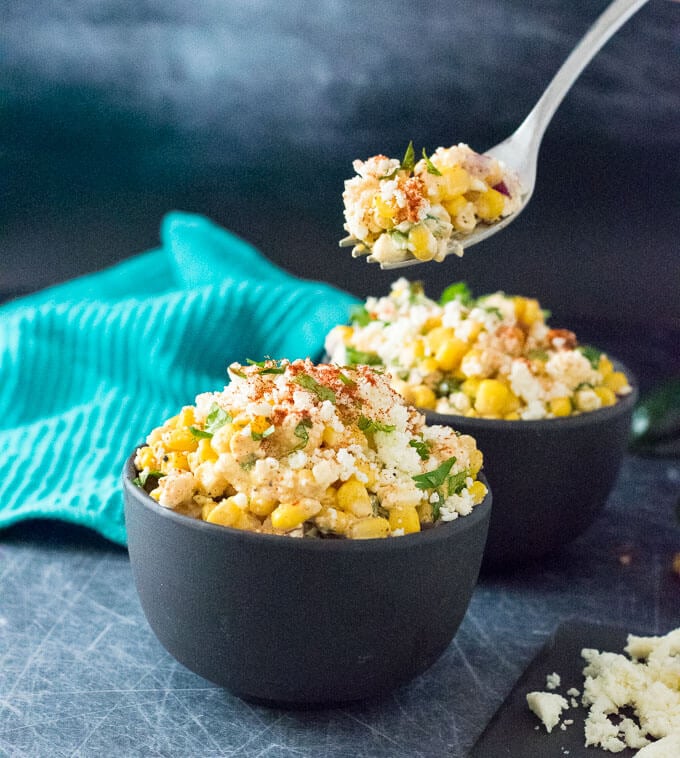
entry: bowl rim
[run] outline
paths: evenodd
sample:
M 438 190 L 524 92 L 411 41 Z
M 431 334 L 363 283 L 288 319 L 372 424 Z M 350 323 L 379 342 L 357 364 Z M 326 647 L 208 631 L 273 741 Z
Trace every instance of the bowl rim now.
M 138 473 L 134 465 L 135 450 L 126 461 L 122 472 L 123 488 L 127 500 L 133 500 L 159 517 L 168 519 L 181 527 L 203 531 L 208 535 L 228 537 L 242 543 L 257 543 L 283 546 L 289 545 L 291 549 L 316 551 L 349 552 L 365 552 L 370 551 L 391 552 L 450 539 L 475 527 L 490 516 L 492 501 L 492 492 L 488 482 L 481 470 L 476 477 L 487 486 L 487 493 L 482 502 L 472 508 L 471 513 L 422 531 L 393 538 L 353 539 L 315 539 L 293 538 L 283 535 L 259 533 L 211 523 L 178 513 L 157 503 L 146 491 L 132 482 Z
M 513 420 L 476 417 L 470 417 L 459 414 L 447 414 L 428 409 L 418 408 L 426 417 L 428 424 L 437 424 L 450 425 L 455 429 L 457 424 L 464 425 L 472 430 L 497 426 L 507 430 L 514 429 L 528 431 L 551 431 L 560 428 L 576 428 L 611 419 L 631 410 L 638 400 L 639 393 L 637 377 L 619 360 L 607 354 L 616 370 L 624 371 L 631 387 L 631 392 L 618 398 L 616 403 L 610 406 L 569 416 L 539 419 L 521 419 Z

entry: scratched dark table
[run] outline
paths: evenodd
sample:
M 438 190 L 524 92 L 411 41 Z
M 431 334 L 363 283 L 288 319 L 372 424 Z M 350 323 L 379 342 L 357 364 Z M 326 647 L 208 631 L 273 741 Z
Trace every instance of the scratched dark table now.
M 425 674 L 383 699 L 326 710 L 300 711 L 274 710 L 246 703 L 186 670 L 161 647 L 148 627 L 136 596 L 127 553 L 83 530 L 47 522 L 20 525 L 0 534 L 0 755 L 21 758 L 69 756 L 295 756 L 302 758 L 429 756 L 463 757 L 530 661 L 559 622 L 570 617 L 661 633 L 680 625 L 680 579 L 670 571 L 673 552 L 680 551 L 680 533 L 673 511 L 680 492 L 680 460 L 628 457 L 604 513 L 585 535 L 549 558 L 504 575 L 482 577 L 460 629 L 442 658 Z

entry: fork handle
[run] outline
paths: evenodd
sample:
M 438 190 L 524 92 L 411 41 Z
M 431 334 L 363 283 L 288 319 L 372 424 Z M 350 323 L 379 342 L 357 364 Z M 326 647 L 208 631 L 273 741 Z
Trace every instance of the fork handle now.
M 541 97 L 522 123 L 516 132 L 530 132 L 532 141 L 537 145 L 541 142 L 542 137 L 556 110 L 576 79 L 594 56 L 616 31 L 649 0 L 614 0 L 593 24 L 559 69 Z

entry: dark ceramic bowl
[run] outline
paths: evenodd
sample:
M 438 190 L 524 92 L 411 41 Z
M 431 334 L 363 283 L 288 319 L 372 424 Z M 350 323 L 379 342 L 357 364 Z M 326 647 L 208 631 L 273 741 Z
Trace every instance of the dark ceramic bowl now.
M 493 490 L 494 505 L 483 563 L 484 570 L 511 566 L 539 558 L 583 533 L 593 522 L 605 503 L 617 476 L 628 441 L 633 408 L 638 394 L 630 371 L 617 362 L 616 369 L 625 371 L 634 390 L 612 406 L 570 417 L 528 421 L 515 421 L 475 418 L 424 411 L 430 424 L 448 425 L 462 433 L 473 436 L 484 455 L 484 470 Z
M 132 456 L 127 462 L 123 477 L 129 553 L 136 586 L 148 622 L 165 648 L 187 668 L 247 699 L 294 707 L 351 701 L 386 692 L 426 671 L 449 645 L 467 609 L 478 576 L 490 517 L 491 495 L 464 518 L 416 534 L 375 540 L 308 540 L 240 531 L 185 517 L 161 506 L 131 481 L 136 477 Z

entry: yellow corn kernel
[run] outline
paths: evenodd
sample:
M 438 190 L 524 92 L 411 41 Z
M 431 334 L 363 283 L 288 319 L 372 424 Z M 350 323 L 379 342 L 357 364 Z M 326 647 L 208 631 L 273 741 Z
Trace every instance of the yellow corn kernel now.
M 374 197 L 373 202 L 380 217 L 387 222 L 392 220 L 396 212 L 396 208 L 386 201 L 377 193 Z
M 148 446 L 144 446 L 137 451 L 135 462 L 135 466 L 140 470 L 145 468 L 152 469 L 152 470 L 157 468 L 156 458 L 155 457 L 152 448 Z
M 182 411 L 178 415 L 178 427 L 187 427 L 195 425 L 195 419 L 194 408 L 191 406 L 186 406 L 182 408 Z
M 495 379 L 483 379 L 480 383 L 475 400 L 475 408 L 478 413 L 484 416 L 495 416 L 503 414 L 509 395 L 509 390 L 507 385 L 500 381 Z
M 257 516 L 264 518 L 270 515 L 278 505 L 278 501 L 274 498 L 255 493 L 252 496 L 249 501 L 249 510 Z
M 231 438 L 235 432 L 234 424 L 227 423 L 215 431 L 211 440 L 209 440 L 212 449 L 218 454 L 230 452 L 230 444 Z
M 434 409 L 436 404 L 436 395 L 432 389 L 424 385 L 418 385 L 412 389 L 413 399 L 413 404 L 420 408 L 430 409 Z
M 511 389 L 508 385 L 508 394 L 506 402 L 504 409 L 504 414 L 511 414 L 517 412 L 521 404 L 519 397 L 513 393 Z
M 483 455 L 482 451 L 476 448 L 470 452 L 468 469 L 471 476 L 475 477 L 482 467 L 483 463 Z
M 418 366 L 420 372 L 425 375 L 433 373 L 439 370 L 440 366 L 436 358 L 429 357 L 431 358 L 426 358 L 421 361 Z
M 169 429 L 173 429 L 177 426 L 178 422 L 178 415 L 177 415 L 170 418 L 165 422 L 163 426 L 164 426 L 166 431 Z
M 492 188 L 490 188 L 480 194 L 475 203 L 477 216 L 483 220 L 490 221 L 498 218 L 503 211 L 505 204 L 505 195 Z
M 241 513 L 233 525 L 235 528 L 247 531 L 261 531 L 262 521 L 253 514 L 246 511 L 241 511 Z
M 420 532 L 420 521 L 417 509 L 412 505 L 406 506 L 396 506 L 389 510 L 389 526 L 392 531 L 399 529 L 403 529 L 404 534 Z
M 476 396 L 481 380 L 476 377 L 470 377 L 465 380 L 461 385 L 461 391 L 473 400 Z
M 542 318 L 542 311 L 539 303 L 536 299 L 523 297 L 514 297 L 515 314 L 518 321 L 526 326 L 530 326 Z
M 468 201 L 463 194 L 458 194 L 458 195 L 447 197 L 441 203 L 451 218 L 455 218 L 460 211 L 467 205 Z
M 325 508 L 337 508 L 337 490 L 334 486 L 329 486 L 325 491 L 321 499 L 322 506 Z
M 428 261 L 433 259 L 437 251 L 437 243 L 435 238 L 431 231 L 423 224 L 419 224 L 411 228 L 408 235 L 408 247 L 416 259 L 423 261 Z
M 421 330 L 421 334 L 426 334 L 435 328 L 440 327 L 442 322 L 441 317 L 437 316 L 432 316 L 427 319 L 424 323 Z
M 348 531 L 348 537 L 355 539 L 361 539 L 384 538 L 388 537 L 390 532 L 390 525 L 386 518 L 378 517 L 373 517 L 369 517 L 360 519 L 351 524 Z
M 343 342 L 347 342 L 353 335 L 354 331 L 352 327 L 345 325 L 337 326 L 333 330 L 342 338 Z
M 361 482 L 368 488 L 372 488 L 376 482 L 376 474 L 369 461 L 359 460 L 355 462 L 355 466 L 366 478 L 366 482 Z
M 272 525 L 274 529 L 282 531 L 288 531 L 295 528 L 314 516 L 318 514 L 321 510 L 321 504 L 318 500 L 311 498 L 301 498 L 293 503 L 282 503 L 273 510 L 270 516 Z
M 178 427 L 164 435 L 164 442 L 167 449 L 171 451 L 192 452 L 196 450 L 198 446 L 198 441 L 187 427 Z
M 439 181 L 445 196 L 453 197 L 462 195 L 470 189 L 470 177 L 467 171 L 461 165 L 456 165 L 451 167 L 444 167 L 440 169 L 442 176 Z
M 451 217 L 451 222 L 455 229 L 464 233 L 469 233 L 476 227 L 477 223 L 474 203 L 468 201 L 458 212 L 455 216 Z
M 197 447 L 198 458 L 200 462 L 213 461 L 217 460 L 217 455 L 212 446 L 210 439 L 203 438 L 198 441 L 198 449 Z
M 520 415 L 517 411 L 513 411 L 505 414 L 503 418 L 506 420 L 514 421 L 520 419 Z
M 271 420 L 264 416 L 257 416 L 251 420 L 251 433 L 254 434 L 261 435 L 269 429 L 272 425 Z
M 603 377 L 610 374 L 614 371 L 614 367 L 610 359 L 603 354 L 599 358 L 598 366 L 598 370 L 602 375 Z
M 333 507 L 324 507 L 314 519 L 315 525 L 322 531 L 326 533 L 332 533 L 340 535 L 346 534 L 349 527 L 354 521 L 354 517 L 345 512 Z
M 565 417 L 571 415 L 572 411 L 572 404 L 569 397 L 560 397 L 550 400 L 549 405 L 550 412 L 557 417 Z
M 622 390 L 628 387 L 628 381 L 626 375 L 620 371 L 614 371 L 604 377 L 603 384 L 613 392 L 618 394 Z
M 444 341 L 435 354 L 435 359 L 439 367 L 444 371 L 452 371 L 458 367 L 464 354 L 468 351 L 468 344 L 462 340 L 455 338 Z
M 339 432 L 331 426 L 325 426 L 322 436 L 322 441 L 327 447 L 335 449 L 341 442 L 341 433 Z
M 606 386 L 598 386 L 593 389 L 602 402 L 602 407 L 610 406 L 615 404 L 617 399 L 614 391 Z
M 454 332 L 453 328 L 440 326 L 434 328 L 425 335 L 425 343 L 429 354 L 434 355 L 445 342 L 454 338 Z
M 171 469 L 189 470 L 189 467 L 187 455 L 183 452 L 171 452 L 167 454 L 167 461 L 165 462 L 164 471 Z
M 167 430 L 163 427 L 157 427 L 151 431 L 147 438 L 147 443 L 150 445 L 161 442 L 163 434 Z
M 157 487 L 154 489 L 149 493 L 150 497 L 157 501 L 159 501 L 161 493 L 161 488 Z
M 242 513 L 242 509 L 233 501 L 233 498 L 226 498 L 219 503 L 209 511 L 205 520 L 210 523 L 217 524 L 224 526 L 234 526 L 239 519 Z
M 415 360 L 424 358 L 425 356 L 426 348 L 424 340 L 422 338 L 418 338 L 412 343 L 411 348 L 413 355 Z
M 337 506 L 342 510 L 353 514 L 358 517 L 368 516 L 373 512 L 371 500 L 366 486 L 353 477 L 351 477 L 338 488 L 337 495 Z
M 480 481 L 476 480 L 468 487 L 468 491 L 472 497 L 475 504 L 478 504 L 482 502 L 487 493 L 487 489 L 485 485 Z

